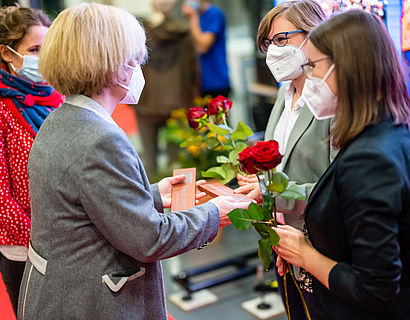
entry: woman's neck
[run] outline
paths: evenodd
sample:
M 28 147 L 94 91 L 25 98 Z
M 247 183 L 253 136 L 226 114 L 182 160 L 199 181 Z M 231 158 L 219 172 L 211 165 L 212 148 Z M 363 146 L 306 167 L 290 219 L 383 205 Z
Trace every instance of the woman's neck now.
M 119 102 L 119 98 L 112 95 L 109 89 L 105 89 L 102 94 L 96 95 L 98 94 L 92 95 L 89 97 L 94 100 L 100 104 L 111 116 L 115 108 Z
M 295 102 L 301 97 L 304 85 L 306 79 L 307 78 L 303 75 L 291 81 L 295 89 L 293 97 L 291 109 L 293 110 L 295 105 Z

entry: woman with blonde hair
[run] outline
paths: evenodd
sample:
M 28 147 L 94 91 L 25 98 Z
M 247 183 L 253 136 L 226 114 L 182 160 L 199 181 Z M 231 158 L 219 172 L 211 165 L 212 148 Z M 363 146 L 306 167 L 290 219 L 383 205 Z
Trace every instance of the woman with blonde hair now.
M 337 152 L 330 145 L 328 139 L 330 132 L 332 119 L 320 120 L 315 119 L 313 115 L 301 97 L 302 92 L 306 78 L 300 66 L 306 62 L 306 43 L 308 33 L 327 17 L 319 3 L 314 0 L 289 0 L 273 8 L 261 21 L 257 36 L 257 44 L 260 51 L 266 53 L 266 63 L 277 82 L 282 82 L 275 104 L 271 113 L 265 133 L 265 140 L 278 140 L 280 151 L 284 156 L 278 169 L 286 173 L 291 180 L 304 187 L 308 196 L 319 178 L 330 164 Z M 303 223 L 303 211 L 307 202 L 298 200 L 286 200 L 279 198 L 276 204 L 276 208 L 280 216 L 280 222 L 293 226 L 301 230 Z M 238 182 L 240 186 L 235 192 L 244 194 L 258 201 L 262 201 L 262 195 L 256 175 L 244 176 L 238 175 Z M 305 319 L 305 315 L 299 294 L 292 280 L 288 278 L 287 283 L 291 319 Z M 283 279 L 277 275 L 279 286 L 279 290 L 285 303 Z M 300 279 L 299 268 L 295 268 L 295 276 Z
M 306 231 L 307 237 L 300 231 L 289 226 L 282 226 L 277 229 L 281 241 L 275 249 L 282 258 L 305 269 L 310 282 L 309 288 L 312 292 L 307 301 L 313 319 L 390 320 L 408 319 L 410 312 L 410 161 L 410 100 L 396 50 L 383 23 L 377 16 L 358 10 L 352 10 L 336 16 L 320 25 L 310 33 L 308 44 L 308 62 L 303 66 L 307 78 L 302 95 L 316 117 L 335 115 L 335 124 L 332 134 L 333 142 L 340 150 L 338 156 L 316 185 L 310 196 L 305 212 Z
M 66 95 L 65 103 L 49 116 L 39 131 L 30 154 L 28 169 L 30 177 L 29 187 L 32 206 L 32 226 L 29 253 L 19 297 L 18 319 L 167 319 L 160 260 L 184 253 L 192 249 L 201 247 L 215 238 L 219 227 L 229 224 L 226 214 L 236 207 L 246 208 L 250 202 L 236 202 L 228 197 L 219 197 L 189 210 L 164 214 L 162 208 L 171 206 L 171 186 L 186 179 L 183 175 L 165 179 L 151 186 L 138 156 L 126 135 L 110 117 L 118 102 L 137 103 L 145 82 L 141 70 L 147 54 L 144 29 L 132 15 L 121 9 L 94 3 L 84 3 L 61 12 L 52 25 L 45 39 L 40 55 L 40 70 L 49 83 Z
M 29 244 L 31 221 L 31 211 L 28 184 L 27 165 L 30 149 L 40 126 L 51 111 L 62 104 L 63 97 L 44 81 L 38 70 L 38 53 L 51 22 L 48 16 L 40 10 L 16 6 L 2 7 L 0 13 L 0 180 L 0 269 L 15 313 L 17 313 L 17 307 L 20 284 L 24 269 Z

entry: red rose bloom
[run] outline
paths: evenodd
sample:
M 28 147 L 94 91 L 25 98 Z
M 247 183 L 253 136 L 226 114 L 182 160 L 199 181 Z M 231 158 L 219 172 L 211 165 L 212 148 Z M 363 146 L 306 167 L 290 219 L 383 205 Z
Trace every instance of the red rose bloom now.
M 202 126 L 203 125 L 200 120 L 203 119 L 205 119 L 207 117 L 207 113 L 206 112 L 203 108 L 197 107 L 192 107 L 194 108 L 190 108 L 187 115 L 188 122 L 190 127 L 194 129 L 200 129 Z
M 228 111 L 232 108 L 232 101 L 231 101 L 227 98 L 220 95 L 215 98 L 211 99 L 208 105 L 208 115 L 218 115 L 219 111 L 224 111 L 227 115 Z
M 257 170 L 254 165 L 254 161 L 252 157 L 252 148 L 250 147 L 248 147 L 243 150 L 243 151 L 239 153 L 239 156 L 238 161 L 240 162 L 242 169 L 245 173 L 252 174 L 256 174 L 257 172 Z
M 252 147 L 251 153 L 254 164 L 256 168 L 263 171 L 267 171 L 276 167 L 281 161 L 283 156 L 279 152 L 279 147 L 278 142 L 274 140 L 268 141 L 258 141 L 257 144 Z

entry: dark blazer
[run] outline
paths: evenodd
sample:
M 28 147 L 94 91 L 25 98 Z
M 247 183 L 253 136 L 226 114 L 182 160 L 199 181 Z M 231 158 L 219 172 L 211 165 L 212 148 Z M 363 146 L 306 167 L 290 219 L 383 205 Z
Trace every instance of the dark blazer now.
M 309 304 L 313 319 L 359 319 L 384 320 L 410 319 L 409 307 L 410 303 L 410 133 L 407 127 L 394 125 L 387 121 L 377 125 L 367 127 L 345 150 L 341 150 L 334 161 L 321 178 L 312 192 L 305 211 L 305 219 L 310 238 L 315 248 L 328 257 L 339 262 L 329 273 L 329 290 L 313 278 L 313 297 Z

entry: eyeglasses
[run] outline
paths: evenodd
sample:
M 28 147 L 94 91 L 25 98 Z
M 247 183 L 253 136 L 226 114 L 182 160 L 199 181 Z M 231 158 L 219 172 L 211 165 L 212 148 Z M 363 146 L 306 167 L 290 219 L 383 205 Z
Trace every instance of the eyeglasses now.
M 304 32 L 304 30 L 294 30 L 296 31 L 282 32 L 278 33 L 274 35 L 272 39 L 269 39 L 267 38 L 263 40 L 263 44 L 266 49 L 270 46 L 269 45 L 273 43 L 274 44 L 279 47 L 283 47 L 284 46 L 288 43 L 288 39 L 289 39 L 288 35 Z
M 313 68 L 317 65 L 315 65 L 316 63 L 321 61 L 328 60 L 331 58 L 329 57 L 325 57 L 327 58 L 323 58 L 313 61 L 309 61 L 304 64 L 301 66 L 305 75 L 308 79 L 310 79 L 312 78 Z

